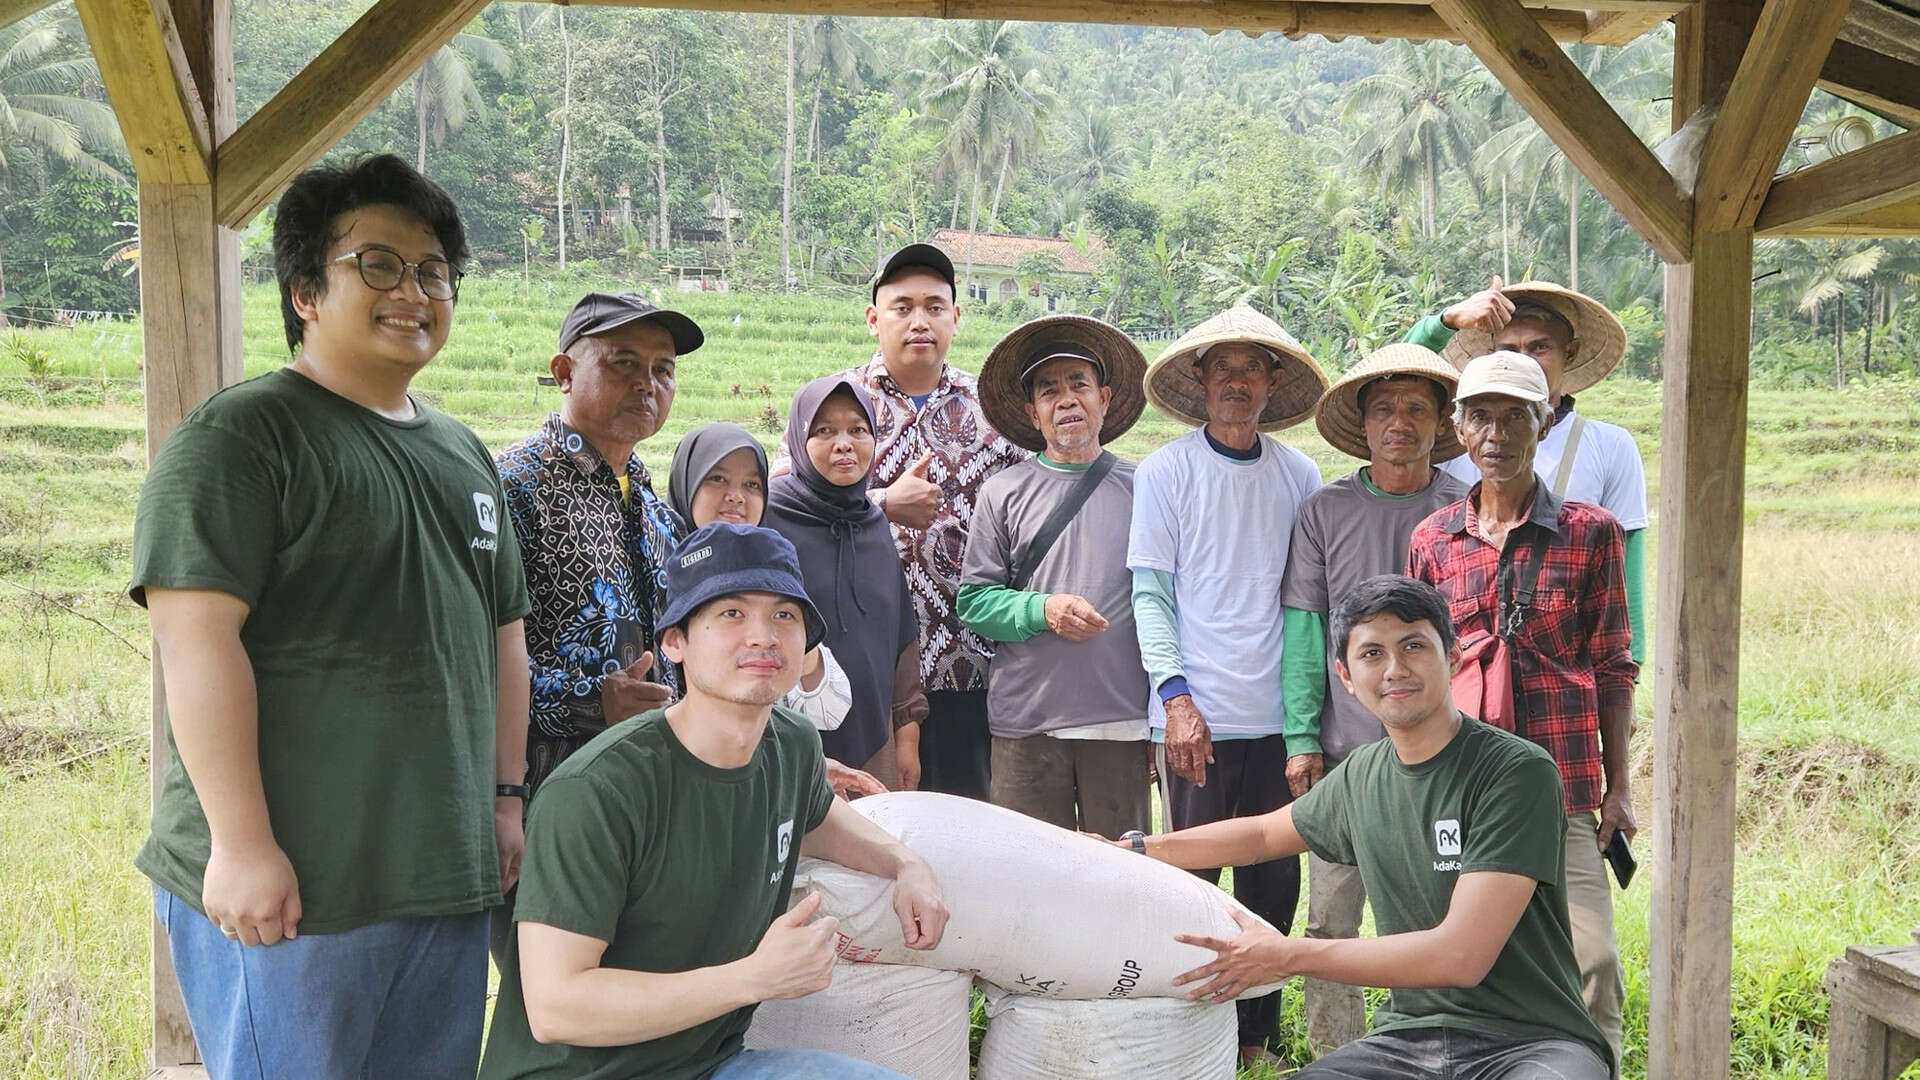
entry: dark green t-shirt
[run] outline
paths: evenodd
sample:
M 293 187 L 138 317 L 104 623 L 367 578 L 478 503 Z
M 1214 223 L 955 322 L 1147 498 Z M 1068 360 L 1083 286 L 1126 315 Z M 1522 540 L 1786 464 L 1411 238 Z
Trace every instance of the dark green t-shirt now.
M 422 404 L 409 422 L 389 421 L 287 368 L 223 389 L 182 421 L 157 453 L 142 490 L 135 523 L 131 596 L 144 604 L 146 587 L 213 590 L 237 596 L 250 607 L 240 635 L 257 683 L 260 763 L 271 828 L 298 876 L 303 933 L 329 933 L 392 918 L 471 912 L 500 901 L 492 812 L 497 701 L 496 630 L 529 610 L 522 566 L 491 457 L 467 427 Z M 210 843 L 206 818 L 176 751 L 154 809 L 151 834 L 135 864 L 183 902 L 199 908 Z
M 568 757 L 543 784 L 531 805 L 514 919 L 540 923 L 608 942 L 601 966 L 670 974 L 729 963 L 751 954 L 774 919 L 787 908 L 802 838 L 824 820 L 832 800 L 818 733 L 807 720 L 776 706 L 750 763 L 732 770 L 706 764 L 684 747 L 659 709 L 617 724 Z M 485 1080 L 532 1077 L 673 1080 L 704 1078 L 739 1050 L 754 1009 L 742 1008 L 669 1036 L 623 1047 L 583 1047 L 535 1042 L 530 1032 L 514 949 L 504 970 L 481 1076 Z
M 1539 882 L 1521 917 L 1484 981 L 1471 989 L 1394 989 L 1387 1006 L 1375 1012 L 1373 1030 L 1447 1026 L 1508 1037 L 1573 1039 L 1588 1044 L 1610 1062 L 1609 1047 L 1585 1009 L 1572 948 L 1565 892 L 1565 818 L 1559 772 L 1548 753 L 1523 738 L 1465 717 L 1458 733 L 1438 755 L 1414 766 L 1401 763 L 1389 739 L 1360 747 L 1293 806 L 1293 822 L 1314 853 L 1327 861 L 1358 866 L 1381 936 L 1430 929 L 1444 921 L 1459 874 L 1490 871 L 1522 875 Z

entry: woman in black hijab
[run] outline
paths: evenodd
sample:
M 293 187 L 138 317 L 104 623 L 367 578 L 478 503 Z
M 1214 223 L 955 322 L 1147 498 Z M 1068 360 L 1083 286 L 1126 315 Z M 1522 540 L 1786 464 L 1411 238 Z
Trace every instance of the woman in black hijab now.
M 919 782 L 919 724 L 927 710 L 918 664 L 918 626 L 889 525 L 866 494 L 875 452 L 873 411 L 865 392 L 841 376 L 828 376 L 806 383 L 796 394 L 788 412 L 785 447 L 793 471 L 772 481 L 764 523 L 794 543 L 808 592 L 827 624 L 826 642 L 850 680 L 854 699 L 847 719 L 837 730 L 821 733 L 825 754 L 868 771 L 893 790 L 914 790 Z

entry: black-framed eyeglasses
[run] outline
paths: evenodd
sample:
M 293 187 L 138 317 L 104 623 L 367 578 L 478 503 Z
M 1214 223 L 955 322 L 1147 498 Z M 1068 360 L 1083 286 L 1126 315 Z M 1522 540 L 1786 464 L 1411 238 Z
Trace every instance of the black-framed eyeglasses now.
M 461 275 L 445 258 L 431 256 L 411 264 L 396 253 L 382 248 L 367 248 L 359 251 L 346 253 L 330 261 L 337 263 L 355 260 L 361 278 L 369 288 L 383 292 L 398 288 L 407 272 L 411 270 L 422 293 L 431 300 L 448 301 L 456 299 Z

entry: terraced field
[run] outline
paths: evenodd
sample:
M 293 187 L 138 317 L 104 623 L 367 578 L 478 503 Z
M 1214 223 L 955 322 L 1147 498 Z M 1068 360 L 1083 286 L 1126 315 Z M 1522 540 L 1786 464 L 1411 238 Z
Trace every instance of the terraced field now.
M 1825 961 L 1849 941 L 1900 940 L 1920 924 L 1920 814 L 1920 511 L 1920 385 L 1906 380 L 1836 392 L 1755 390 L 1752 398 L 1742 686 L 1743 781 L 1736 925 L 1736 1076 L 1822 1076 L 1825 1005 L 1818 978 Z M 0 1076 L 44 1077 L 139 1076 L 145 1048 L 146 887 L 129 863 L 145 824 L 146 638 L 145 617 L 123 596 L 134 504 L 145 462 L 136 323 L 0 334 L 0 868 Z M 683 362 L 671 421 L 642 453 L 659 472 L 681 432 L 707 419 L 740 421 L 772 444 L 793 386 L 869 356 L 860 293 L 824 296 L 692 295 L 673 298 L 708 329 L 709 345 Z M 539 386 L 558 322 L 581 282 L 469 282 L 448 347 L 415 385 L 427 399 L 471 424 L 489 446 L 502 446 L 530 430 L 558 400 L 553 388 Z M 1582 396 L 1583 412 L 1627 425 L 1645 454 L 1658 499 L 1659 386 L 1620 380 Z M 1618 909 L 1629 974 L 1629 1075 L 1644 1075 L 1647 886 L 1637 882 Z M 270 370 L 286 357 L 275 294 L 259 286 L 246 294 L 245 349 L 249 374 Z M 972 369 L 1008 325 L 964 317 L 954 359 Z M 1183 429 L 1151 414 L 1116 449 L 1136 458 Z M 1307 426 L 1282 434 L 1332 474 L 1350 467 Z M 1651 716 L 1650 679 L 1639 711 Z

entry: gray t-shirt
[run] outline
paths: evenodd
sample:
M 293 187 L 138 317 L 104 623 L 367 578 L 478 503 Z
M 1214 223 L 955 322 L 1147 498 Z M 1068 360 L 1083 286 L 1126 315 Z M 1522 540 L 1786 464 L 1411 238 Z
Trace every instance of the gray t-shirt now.
M 1438 469 L 1424 491 L 1405 496 L 1386 495 L 1371 486 L 1357 470 L 1324 485 L 1307 498 L 1296 520 L 1282 592 L 1283 606 L 1328 615 L 1338 599 L 1370 576 L 1406 572 L 1410 534 L 1431 513 L 1467 495 L 1468 485 Z M 1382 724 L 1343 687 L 1333 669 L 1333 645 L 1329 620 L 1327 688 L 1320 716 L 1322 750 L 1329 768 L 1358 747 L 1384 737 Z
M 1025 588 L 1034 592 L 1080 594 L 1108 620 L 1108 629 L 1077 645 L 1045 630 L 1024 641 L 999 643 L 989 670 L 989 725 L 994 736 L 1017 738 L 1054 730 L 1144 718 L 1149 688 L 1140 656 L 1131 600 L 1131 572 L 1125 564 L 1133 501 L 1134 464 L 1119 459 L 1038 565 Z M 1008 585 L 1011 562 L 1083 475 L 1031 459 L 1004 469 L 985 482 L 974 510 L 960 584 Z

